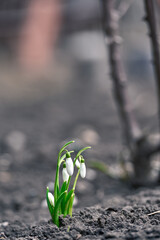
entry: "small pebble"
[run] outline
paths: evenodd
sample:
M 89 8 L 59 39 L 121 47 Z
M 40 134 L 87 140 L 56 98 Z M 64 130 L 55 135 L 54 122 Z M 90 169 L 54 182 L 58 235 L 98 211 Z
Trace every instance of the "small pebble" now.
M 78 203 L 78 199 L 75 195 L 74 199 L 73 206 L 77 206 Z
M 7 145 L 14 151 L 17 152 L 21 151 L 25 148 L 26 142 L 26 138 L 25 134 L 19 131 L 13 131 L 7 135 L 6 140 Z
M 95 130 L 91 129 L 87 129 L 83 131 L 82 130 L 81 137 L 82 141 L 83 141 L 87 144 L 96 145 L 99 141 L 100 138 L 98 134 Z
M 9 223 L 7 221 L 5 222 L 0 223 L 0 226 L 6 227 L 6 225 L 7 227 Z
M 11 159 L 12 161 L 11 156 L 10 154 L 4 154 L 0 156 L 0 170 L 3 171 L 1 170 L 6 171 L 7 171 L 11 163 Z
M 47 208 L 47 202 L 45 198 L 43 201 L 42 199 L 41 206 L 43 208 Z
M 81 181 L 77 183 L 77 191 L 81 192 L 82 193 L 89 191 L 88 190 L 88 189 L 91 190 L 93 189 L 93 185 L 92 187 L 91 183 L 87 182 L 84 183 L 84 181 Z
M 122 210 L 126 211 L 131 212 L 132 209 L 133 211 L 133 207 L 132 206 L 128 206 L 128 205 L 124 207 L 123 208 Z
M 87 170 L 86 179 L 91 180 L 91 181 L 95 179 L 97 176 L 97 174 L 95 170 L 91 169 L 88 168 Z
M 10 173 L 3 171 L 4 172 L 0 172 L 0 182 L 6 183 L 10 181 L 11 180 L 11 176 Z

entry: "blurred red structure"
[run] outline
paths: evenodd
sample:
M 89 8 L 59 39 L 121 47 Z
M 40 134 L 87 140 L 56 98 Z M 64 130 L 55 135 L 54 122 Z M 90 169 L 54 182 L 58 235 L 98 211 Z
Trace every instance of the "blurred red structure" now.
M 53 55 L 54 51 L 54 47 L 57 39 L 60 27 L 61 19 L 61 13 L 59 0 L 32 0 L 29 4 L 27 12 L 27 16 L 25 21 L 21 28 L 19 41 L 18 48 L 18 60 L 22 66 L 22 67 L 32 69 L 37 69 L 45 67 L 48 63 Z

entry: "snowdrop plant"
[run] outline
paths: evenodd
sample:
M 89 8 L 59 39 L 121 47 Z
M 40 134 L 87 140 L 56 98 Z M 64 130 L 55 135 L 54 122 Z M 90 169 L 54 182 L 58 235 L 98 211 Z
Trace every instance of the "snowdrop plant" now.
M 72 218 L 72 211 L 76 185 L 79 175 L 83 178 L 85 178 L 86 174 L 86 170 L 85 161 L 82 155 L 83 152 L 92 147 L 86 147 L 82 149 L 77 153 L 76 157 L 72 161 L 71 154 L 75 151 L 69 151 L 65 148 L 69 145 L 75 141 L 71 141 L 67 143 L 60 149 L 58 156 L 56 172 L 54 189 L 54 193 L 53 195 L 50 191 L 49 193 L 49 189 L 47 186 L 46 195 L 47 203 L 49 211 L 51 215 L 53 223 L 57 225 L 59 228 L 59 216 L 61 215 L 65 216 L 70 215 Z M 62 164 L 63 162 L 62 173 L 63 183 L 61 187 L 59 185 L 59 178 L 60 168 Z M 73 176 L 75 165 L 77 169 L 77 171 L 72 188 L 71 186 L 70 188 L 71 177 Z

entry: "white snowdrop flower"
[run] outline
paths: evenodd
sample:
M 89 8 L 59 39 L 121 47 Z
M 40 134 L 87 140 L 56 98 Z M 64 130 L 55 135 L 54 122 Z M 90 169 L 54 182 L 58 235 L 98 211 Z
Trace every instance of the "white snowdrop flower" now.
M 77 159 L 75 163 L 76 166 L 79 170 L 80 166 L 80 163 L 78 159 Z
M 64 183 L 66 180 L 68 183 L 69 175 L 66 168 L 66 164 L 64 162 L 63 167 L 62 174 Z
M 74 168 L 72 158 L 71 158 L 69 153 L 67 153 L 66 156 L 66 168 L 69 175 L 72 176 L 74 171 Z
M 80 167 L 80 174 L 82 178 L 85 178 L 86 174 L 86 166 L 84 160 L 81 160 Z
M 48 194 L 48 198 L 51 205 L 54 206 L 54 197 L 52 193 L 50 191 Z

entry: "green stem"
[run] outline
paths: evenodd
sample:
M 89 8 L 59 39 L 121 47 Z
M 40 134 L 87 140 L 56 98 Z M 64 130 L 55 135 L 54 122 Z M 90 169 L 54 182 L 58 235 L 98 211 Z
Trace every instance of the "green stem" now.
M 71 179 L 71 176 L 69 176 L 68 182 L 67 185 L 67 189 L 66 187 L 67 191 L 68 191 Z
M 56 202 L 58 197 L 57 194 L 58 196 L 57 189 L 59 189 L 59 172 L 60 166 L 63 161 L 63 159 L 64 159 L 66 154 L 64 154 L 61 158 L 61 155 L 63 151 L 61 150 L 58 155 L 57 165 L 56 172 L 55 183 L 54 188 L 54 192 L 55 204 Z
M 80 173 L 80 169 L 79 169 L 76 176 L 73 186 L 73 190 L 75 191 L 76 184 Z
M 74 190 L 73 189 L 71 190 L 70 191 L 67 196 L 65 200 L 65 204 L 64 213 L 64 217 L 68 214 L 68 210 L 70 201 L 73 194 L 74 194 Z
M 57 197 L 57 188 L 59 188 L 59 158 L 58 158 L 56 172 L 55 182 L 54 189 L 54 197 L 55 203 L 56 203 L 58 195 Z
M 67 211 L 69 215 L 72 216 L 72 208 L 75 194 L 74 193 L 77 181 L 80 173 L 80 169 L 79 169 L 75 178 L 75 179 L 72 190 L 73 192 L 71 197 L 70 200 L 66 206 L 66 210 L 64 214 L 65 217 L 67 215 Z
M 72 217 L 72 213 L 73 205 L 75 194 L 73 193 L 71 197 L 68 210 L 68 214 Z

